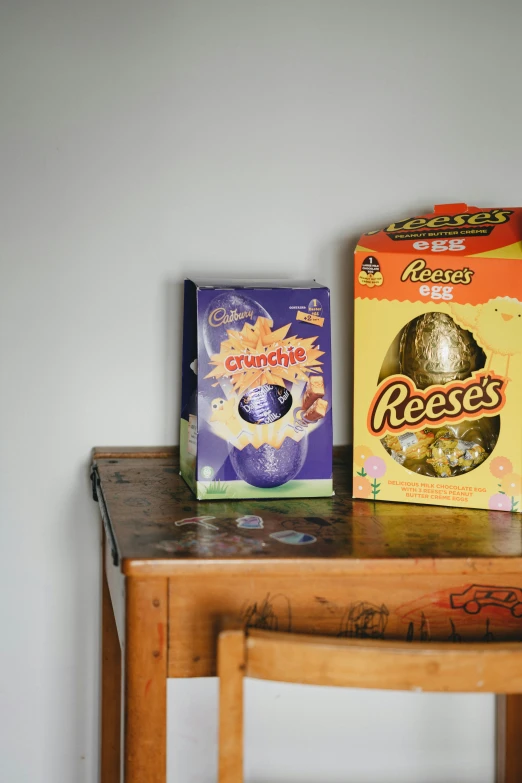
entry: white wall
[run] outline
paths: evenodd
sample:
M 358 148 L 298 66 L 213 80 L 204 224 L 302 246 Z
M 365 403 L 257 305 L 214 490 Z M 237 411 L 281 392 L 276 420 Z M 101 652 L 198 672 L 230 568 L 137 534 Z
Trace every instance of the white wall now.
M 522 4 L 516 2 L 359 2 L 327 0 L 206 0 L 4 0 L 0 5 L 1 340 L 1 423 L 0 778 L 11 783 L 95 783 L 97 766 L 98 626 L 99 602 L 98 515 L 86 482 L 90 448 L 95 444 L 164 444 L 177 440 L 180 281 L 187 272 L 315 276 L 333 287 L 337 443 L 348 441 L 350 409 L 350 268 L 340 249 L 365 230 L 439 202 L 461 200 L 488 205 L 520 205 L 522 103 L 520 97 Z M 423 697 L 252 686 L 247 755 L 251 781 L 288 779 L 333 781 L 491 783 L 493 776 L 493 703 L 490 697 Z M 213 681 L 172 683 L 170 739 L 179 738 L 179 751 L 169 750 L 171 782 L 212 781 L 214 736 Z

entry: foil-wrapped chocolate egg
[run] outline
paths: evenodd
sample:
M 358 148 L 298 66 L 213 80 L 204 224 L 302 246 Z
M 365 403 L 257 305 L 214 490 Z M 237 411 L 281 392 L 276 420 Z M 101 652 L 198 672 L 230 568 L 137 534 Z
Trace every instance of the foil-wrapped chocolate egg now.
M 436 312 L 430 312 L 416 318 L 408 323 L 402 332 L 399 351 L 399 365 L 401 373 L 411 378 L 418 389 L 424 389 L 432 385 L 443 385 L 456 380 L 463 380 L 471 376 L 474 371 L 484 366 L 485 355 L 470 332 L 461 328 L 448 314 Z
M 221 342 L 228 340 L 228 330 L 241 331 L 245 324 L 255 324 L 258 317 L 270 318 L 268 312 L 256 301 L 244 295 L 240 291 L 226 290 L 212 299 L 208 306 L 204 316 L 203 338 L 207 354 L 211 356 L 220 352 Z
M 413 380 L 419 390 L 434 385 L 443 386 L 452 382 L 465 380 L 485 365 L 486 356 L 470 332 L 462 328 L 446 313 L 430 312 L 416 318 L 404 326 L 399 343 L 399 371 Z M 449 424 L 415 433 L 403 433 L 397 436 L 387 435 L 381 442 L 392 457 L 410 471 L 429 476 L 447 478 L 465 473 L 479 466 L 489 455 L 496 445 L 500 426 L 499 416 Z
M 258 425 L 271 424 L 282 418 L 290 409 L 292 405 L 292 397 L 289 391 L 283 386 L 271 384 L 263 384 L 248 391 L 240 400 L 238 409 L 241 417 L 247 422 Z
M 299 443 L 291 438 L 286 438 L 278 449 L 266 443 L 257 448 L 250 444 L 240 450 L 232 446 L 229 453 L 231 463 L 238 478 L 256 487 L 265 488 L 280 486 L 295 478 L 302 469 L 308 449 L 308 438 L 304 437 Z

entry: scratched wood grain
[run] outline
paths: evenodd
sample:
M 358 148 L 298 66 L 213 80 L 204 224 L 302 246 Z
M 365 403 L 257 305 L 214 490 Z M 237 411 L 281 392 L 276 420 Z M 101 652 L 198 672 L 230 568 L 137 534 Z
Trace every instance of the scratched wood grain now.
M 177 563 L 254 559 L 258 562 L 292 560 L 300 562 L 324 559 L 378 560 L 406 559 L 410 560 L 476 558 L 496 561 L 495 571 L 502 557 L 519 561 L 503 568 L 510 571 L 522 570 L 522 543 L 520 514 L 359 500 L 351 500 L 351 468 L 348 448 L 340 447 L 334 450 L 334 497 L 313 499 L 214 501 L 198 502 L 179 475 L 178 451 L 144 450 L 146 454 L 96 450 L 94 462 L 121 558 L 143 572 L 146 563 L 168 563 L 167 571 Z M 291 531 L 314 538 L 313 544 L 290 545 Z M 239 521 L 249 517 L 260 517 L 263 527 L 259 529 L 241 528 Z M 283 534 L 283 540 L 273 539 L 274 534 Z

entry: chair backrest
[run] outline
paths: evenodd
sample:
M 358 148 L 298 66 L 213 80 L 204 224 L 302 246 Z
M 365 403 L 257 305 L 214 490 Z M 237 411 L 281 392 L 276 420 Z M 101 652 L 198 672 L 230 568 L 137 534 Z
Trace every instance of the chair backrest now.
M 394 641 L 356 639 L 342 639 L 260 631 L 253 631 L 244 636 L 245 652 L 245 675 L 253 678 L 296 683 L 348 687 L 437 692 L 473 692 L 522 693 L 522 642 L 494 643 L 415 643 Z
M 492 643 L 416 643 L 379 640 L 347 639 L 261 631 L 226 630 L 220 634 L 218 645 L 218 670 L 220 685 L 219 783 L 243 783 L 243 677 L 294 683 L 335 686 L 433 692 L 491 692 L 499 694 L 522 693 L 522 642 Z

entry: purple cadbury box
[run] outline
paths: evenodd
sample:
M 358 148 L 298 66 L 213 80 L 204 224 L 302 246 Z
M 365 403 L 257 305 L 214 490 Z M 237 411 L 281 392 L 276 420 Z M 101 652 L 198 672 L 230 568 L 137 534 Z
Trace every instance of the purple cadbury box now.
M 332 411 L 330 290 L 314 281 L 270 283 L 257 281 L 230 283 L 185 280 L 180 449 L 181 474 L 199 499 L 315 497 L 332 495 Z

